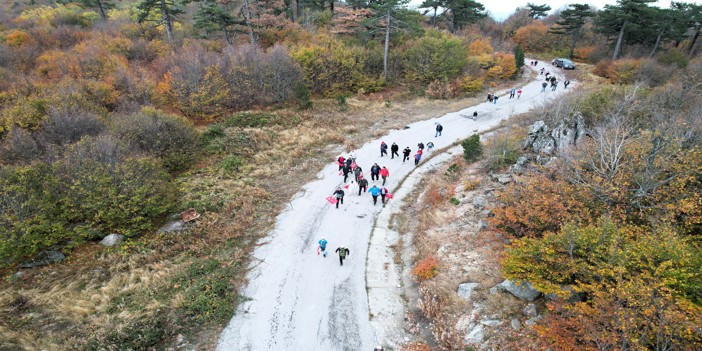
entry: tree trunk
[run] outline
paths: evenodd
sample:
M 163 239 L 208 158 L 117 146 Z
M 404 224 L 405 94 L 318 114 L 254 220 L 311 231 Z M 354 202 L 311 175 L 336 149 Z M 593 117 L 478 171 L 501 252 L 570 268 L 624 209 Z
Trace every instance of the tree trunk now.
M 295 23 L 297 18 L 297 11 L 296 13 L 297 7 L 297 0 L 290 0 L 290 14 L 291 22 Z
M 227 29 L 226 25 L 222 25 L 221 28 L 223 32 L 225 40 L 227 43 L 228 47 L 232 47 L 232 44 L 230 36 Z
M 245 22 L 249 32 L 250 40 L 252 46 L 256 46 L 256 40 L 254 34 L 253 29 L 250 22 L 251 17 L 251 13 L 248 0 L 244 0 L 244 12 Z
M 330 12 L 333 18 L 334 12 L 334 0 L 330 0 Z
M 437 26 L 437 21 L 436 23 L 437 17 L 437 13 L 438 7 L 434 7 L 433 10 L 434 8 L 433 23 L 433 27 L 436 28 Z
M 173 41 L 173 29 L 172 20 L 171 20 L 169 11 L 165 0 L 160 0 L 160 5 L 164 23 L 166 30 L 168 41 L 171 42 Z
M 97 3 L 100 15 L 103 20 L 107 20 L 107 18 L 105 10 L 103 5 L 102 0 L 96 0 L 96 4 Z
M 622 43 L 625 32 L 625 28 L 628 24 L 628 20 L 625 20 L 621 27 L 615 47 L 613 55 L 612 60 L 616 60 L 619 56 Z
M 697 45 L 697 41 L 700 35 L 700 26 L 698 23 L 695 28 L 695 33 L 693 37 L 689 46 L 688 56 L 692 56 Z
M 390 35 L 390 22 L 391 18 L 390 15 L 390 11 L 388 8 L 386 18 L 386 32 L 385 39 L 384 56 L 384 60 L 383 58 L 384 63 L 383 78 L 387 80 L 388 62 L 389 43 Z
M 652 50 L 649 56 L 649 58 L 653 58 L 657 51 L 662 37 L 662 32 L 658 34 L 656 41 Z
M 573 55 L 575 47 L 576 47 L 577 38 L 579 34 L 579 29 L 578 29 L 574 31 L 572 38 L 572 40 L 568 58 L 572 60 Z

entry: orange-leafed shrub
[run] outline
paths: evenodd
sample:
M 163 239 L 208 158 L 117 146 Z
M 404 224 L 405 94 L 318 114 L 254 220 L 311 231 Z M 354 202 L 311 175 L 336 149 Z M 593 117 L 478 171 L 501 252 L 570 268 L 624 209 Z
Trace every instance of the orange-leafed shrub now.
M 438 261 L 434 257 L 428 256 L 418 262 L 414 269 L 412 270 L 412 274 L 420 281 L 424 281 L 430 279 L 434 277 L 438 274 Z
M 32 40 L 31 36 L 27 32 L 19 30 L 14 30 L 8 34 L 5 38 L 5 44 L 12 47 L 19 47 L 27 43 L 30 43 Z
M 637 59 L 622 59 L 615 61 L 603 60 L 598 63 L 593 71 L 594 74 L 608 79 L 611 83 L 622 84 L 632 84 L 637 77 L 638 70 L 641 65 L 642 61 Z
M 488 55 L 493 53 L 493 48 L 490 42 L 486 39 L 479 39 L 474 41 L 469 45 L 468 50 L 468 56 L 475 56 Z
M 512 39 L 515 44 L 519 44 L 525 52 L 546 52 L 553 48 L 554 46 L 559 40 L 557 36 L 548 32 L 548 27 L 539 21 L 535 21 L 530 24 L 520 28 L 516 31 Z
M 422 342 L 410 342 L 400 346 L 399 349 L 401 351 L 429 351 L 431 350 L 429 346 L 426 343 Z
M 495 56 L 497 60 L 496 64 L 488 69 L 487 74 L 488 77 L 495 80 L 502 80 L 511 78 L 516 72 L 516 67 L 514 57 L 512 54 L 502 53 L 496 53 Z
M 431 98 L 438 99 L 444 99 L 455 98 L 460 96 L 462 92 L 462 81 L 460 78 L 449 81 L 443 80 L 435 80 L 431 83 L 429 85 L 426 90 L 426 95 Z
M 599 49 L 597 46 L 592 45 L 590 46 L 578 47 L 574 49 L 573 56 L 574 59 L 586 60 L 587 61 L 592 61 L 592 58 L 598 53 Z

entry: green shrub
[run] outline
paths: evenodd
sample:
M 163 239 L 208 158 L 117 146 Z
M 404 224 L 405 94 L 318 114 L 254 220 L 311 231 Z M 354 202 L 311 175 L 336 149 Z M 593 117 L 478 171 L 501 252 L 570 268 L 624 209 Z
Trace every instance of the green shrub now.
M 521 148 L 521 142 L 524 138 L 524 135 L 513 129 L 509 129 L 509 130 L 497 133 L 488 141 L 486 146 L 487 162 L 487 167 L 491 170 L 495 170 L 502 167 L 514 164 L 519 156 L 519 152 Z
M 452 204 L 455 205 L 459 205 L 461 203 L 460 200 L 459 200 L 454 197 L 453 197 L 448 201 Z
M 657 60 L 663 64 L 672 66 L 676 66 L 680 68 L 684 68 L 688 66 L 689 61 L 685 54 L 679 50 L 671 49 L 664 53 L 658 55 Z
M 224 123 L 224 127 L 261 127 L 269 125 L 277 124 L 281 121 L 279 117 L 273 113 L 261 112 L 241 112 L 243 113 L 238 113 L 228 118 Z
M 145 107 L 141 112 L 119 118 L 113 123 L 113 133 L 130 146 L 160 159 L 167 170 L 178 170 L 186 168 L 192 160 L 194 150 L 197 148 L 199 136 L 192 123 L 185 119 L 176 116 L 168 115 L 160 111 Z
M 295 86 L 294 91 L 295 98 L 297 102 L 299 109 L 304 110 L 312 108 L 312 104 L 310 91 L 304 83 L 300 82 Z
M 474 134 L 463 141 L 461 144 L 464 150 L 463 154 L 465 160 L 469 162 L 473 162 L 477 160 L 481 157 L 483 153 L 483 149 L 480 141 L 480 137 L 478 134 Z
M 243 166 L 244 162 L 239 156 L 234 155 L 230 155 L 223 159 L 218 163 L 219 168 L 220 168 L 227 173 L 232 173 L 237 171 Z
M 444 34 L 439 34 L 436 32 L 429 32 L 435 35 L 421 37 L 406 48 L 402 54 L 402 62 L 404 74 L 408 80 L 424 84 L 428 84 L 435 80 L 442 81 L 450 80 L 458 77 L 463 73 L 467 63 L 467 49 L 458 38 Z
M 215 259 L 209 259 L 202 261 L 193 262 L 184 274 L 176 279 L 177 283 L 183 286 L 183 299 L 178 312 L 186 317 L 201 323 L 208 321 L 223 322 L 230 318 L 236 305 L 233 300 L 237 297 L 236 290 L 228 285 L 232 278 L 235 270 L 225 266 L 219 261 Z

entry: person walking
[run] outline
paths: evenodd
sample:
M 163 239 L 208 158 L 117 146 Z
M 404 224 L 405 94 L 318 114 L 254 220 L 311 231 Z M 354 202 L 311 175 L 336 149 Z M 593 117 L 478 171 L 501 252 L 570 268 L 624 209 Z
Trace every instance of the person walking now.
M 394 156 L 397 156 L 399 159 L 399 152 L 398 154 L 399 148 L 399 147 L 394 141 L 391 146 L 391 159 L 394 159 Z
M 414 155 L 414 161 L 416 167 L 420 161 L 422 155 L 421 150 L 417 150 L 419 151 Z
M 567 88 L 570 83 L 570 82 L 571 81 L 568 80 L 564 81 L 564 89 L 568 89 Z
M 386 196 L 388 193 L 389 192 L 388 189 L 383 186 L 383 187 L 380 188 L 380 192 L 381 200 L 382 204 L 385 204 L 385 200 Z
M 358 183 L 353 180 L 352 179 L 348 186 L 348 190 L 349 194 L 350 194 L 354 193 L 358 191 Z
M 496 104 L 498 99 L 498 97 L 495 93 L 493 100 L 493 103 Z
M 328 251 L 327 253 L 326 247 L 328 243 L 326 239 L 325 238 L 321 238 L 318 242 L 318 256 L 320 253 L 326 258 Z
M 380 176 L 382 177 L 383 181 L 382 185 L 385 185 L 387 177 L 389 176 L 389 171 L 384 165 L 380 171 Z
M 441 136 L 443 128 L 443 126 L 439 123 L 437 123 L 436 128 L 435 138 L 436 137 Z
M 377 202 L 377 199 L 380 194 L 380 190 L 375 184 L 367 191 L 370 193 L 371 193 L 373 200 L 373 205 L 375 206 Z
M 340 266 L 343 266 L 343 261 L 349 254 L 350 256 L 350 250 L 344 246 L 340 246 L 334 251 L 337 252 L 339 256 Z
M 376 181 L 379 180 L 379 176 L 381 168 L 380 167 L 377 163 L 374 163 L 370 170 L 371 174 L 371 179 L 372 181 Z
M 337 164 L 338 164 L 340 172 L 342 170 L 345 163 L 345 158 L 343 156 L 339 156 L 337 160 Z
M 540 70 L 540 75 L 544 75 L 544 70 L 546 70 L 542 67 Z
M 519 99 L 520 98 L 522 93 L 522 89 L 521 88 L 516 91 L 517 95 L 517 99 Z
M 541 91 L 542 93 L 546 91 L 546 87 L 549 85 L 545 82 L 543 82 L 542 85 L 542 89 Z
M 336 207 L 338 210 L 340 202 L 342 205 L 343 203 L 343 199 L 345 194 L 341 187 L 337 187 L 336 191 L 333 194 L 337 201 L 336 203 Z
M 510 91 L 509 99 L 511 99 L 515 97 L 516 92 L 516 88 L 512 88 Z
M 358 183 L 359 180 L 359 177 L 362 173 L 362 168 L 359 166 L 357 166 L 354 170 L 355 179 Z
M 387 150 L 388 148 L 387 144 L 383 141 L 381 141 L 380 148 L 380 156 L 383 157 L 385 155 L 387 155 Z
M 368 183 L 367 179 L 363 178 L 362 178 L 357 182 L 358 186 L 358 195 L 360 196 L 363 191 L 364 193 L 367 189 Z
M 421 151 L 424 149 L 425 145 L 421 142 L 419 143 L 418 144 L 418 150 Z
M 556 91 L 558 83 L 558 81 L 554 81 L 552 84 L 552 91 Z
M 403 151 L 403 163 L 410 158 L 409 157 L 411 150 L 408 145 Z
M 342 172 L 344 176 L 344 183 L 346 183 L 348 178 L 349 173 L 352 173 L 351 166 L 347 163 L 346 162 L 342 168 Z
M 432 150 L 431 149 L 434 147 L 434 143 L 432 142 L 428 142 L 427 145 L 427 150 L 428 152 Z

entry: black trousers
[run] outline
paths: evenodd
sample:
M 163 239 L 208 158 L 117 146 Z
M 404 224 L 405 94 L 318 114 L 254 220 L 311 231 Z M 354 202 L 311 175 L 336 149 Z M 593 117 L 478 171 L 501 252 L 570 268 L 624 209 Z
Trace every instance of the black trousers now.
M 379 174 L 377 174 L 371 173 L 371 177 L 372 181 L 375 180 L 379 180 Z
M 374 206 L 376 203 L 377 205 L 377 199 L 378 195 L 372 195 L 373 201 Z
M 345 258 L 345 256 L 341 256 L 341 254 L 339 257 L 340 265 L 343 265 L 343 261 Z
M 391 154 L 391 159 L 395 158 L 393 157 L 395 156 L 399 157 L 398 151 L 392 151 Z
M 358 195 L 360 196 L 362 192 L 366 192 L 367 190 L 367 186 L 359 186 L 359 191 Z
M 384 194 L 379 195 L 381 196 L 381 200 L 383 204 L 385 203 L 385 199 L 386 195 Z
M 403 153 L 403 162 L 404 162 L 409 159 L 409 155 L 404 155 Z
M 339 198 L 337 198 L 336 207 L 337 208 L 339 207 L 339 203 L 343 204 L 343 197 Z
M 383 149 L 381 149 L 381 157 L 384 157 L 382 156 L 387 155 L 387 150 Z

